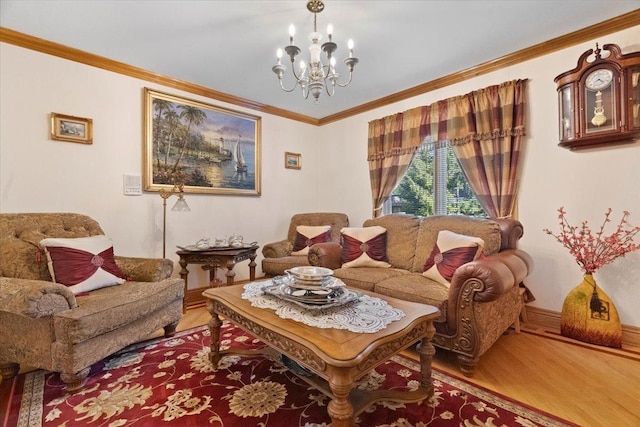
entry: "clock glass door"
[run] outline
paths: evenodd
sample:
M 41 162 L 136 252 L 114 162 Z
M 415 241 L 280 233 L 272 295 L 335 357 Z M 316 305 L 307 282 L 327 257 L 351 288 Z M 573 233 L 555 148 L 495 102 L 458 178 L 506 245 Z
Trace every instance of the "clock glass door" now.
M 585 104 L 583 112 L 583 122 L 585 125 L 585 134 L 591 134 L 614 130 L 618 121 L 616 114 L 617 109 L 615 96 L 616 92 L 616 82 L 613 78 L 613 74 L 610 69 L 602 68 L 590 72 L 586 77 L 584 81 L 584 96 Z
M 640 128 L 640 66 L 636 67 L 632 67 L 630 70 L 631 86 L 630 94 L 631 106 L 630 110 L 632 117 L 633 128 L 638 129 Z
M 560 140 L 563 141 L 573 139 L 575 122 L 574 124 L 573 91 L 573 85 L 567 85 L 559 91 L 559 108 L 560 118 L 559 122 L 560 128 L 559 127 Z

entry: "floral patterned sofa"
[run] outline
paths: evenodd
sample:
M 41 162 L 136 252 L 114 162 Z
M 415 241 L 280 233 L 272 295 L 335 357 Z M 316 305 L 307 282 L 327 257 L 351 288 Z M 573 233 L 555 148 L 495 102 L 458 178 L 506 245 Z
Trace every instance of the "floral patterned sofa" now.
M 165 336 L 173 335 L 183 311 L 184 282 L 180 279 L 172 279 L 173 263 L 167 259 L 112 257 L 126 278 L 123 283 L 76 294 L 67 286 L 53 281 L 40 243 L 46 238 L 63 238 L 73 240 L 84 237 L 105 235 L 98 223 L 88 216 L 70 213 L 0 213 L 0 329 L 0 369 L 4 379 L 11 378 L 18 373 L 20 365 L 58 372 L 71 393 L 83 387 L 90 365 L 164 327 Z
M 400 214 L 392 214 L 365 221 L 362 228 L 377 228 L 385 230 L 383 245 L 377 252 L 384 253 L 384 261 L 367 260 L 369 264 L 380 264 L 380 266 L 344 266 L 345 249 L 336 243 L 319 243 L 312 246 L 308 254 L 310 264 L 334 269 L 334 276 L 351 286 L 401 299 L 437 306 L 441 316 L 434 322 L 436 333 L 433 339 L 433 345 L 456 352 L 462 372 L 471 377 L 480 357 L 516 320 L 521 312 L 522 302 L 518 287 L 533 268 L 532 259 L 527 253 L 516 248 L 516 244 L 523 234 L 523 227 L 519 221 L 503 219 L 496 220 L 480 219 L 458 215 L 422 217 Z M 441 243 L 441 231 L 451 232 L 473 240 L 482 239 L 483 247 L 478 258 L 457 266 L 448 280 L 434 280 L 433 267 L 446 251 L 433 250 Z M 360 250 L 374 254 L 371 250 L 375 245 L 373 240 L 358 243 Z M 431 263 L 428 278 L 424 271 L 429 259 L 436 261 Z M 342 243 L 348 242 L 348 238 L 343 235 Z

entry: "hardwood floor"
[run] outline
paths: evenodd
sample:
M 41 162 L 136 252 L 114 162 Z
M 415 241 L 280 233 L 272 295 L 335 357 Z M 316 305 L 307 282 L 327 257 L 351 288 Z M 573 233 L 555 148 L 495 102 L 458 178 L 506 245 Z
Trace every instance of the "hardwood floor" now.
M 434 366 L 443 371 L 585 427 L 625 427 L 640 426 L 640 348 L 617 350 L 583 344 L 534 327 L 524 323 L 521 334 L 507 333 L 502 337 L 482 356 L 473 378 L 464 378 L 458 369 L 455 354 L 438 349 L 434 361 Z M 189 308 L 179 323 L 178 330 L 184 330 L 209 323 L 210 316 L 205 307 Z M 8 388 L 0 386 L 0 403 L 7 398 Z M 161 336 L 160 331 L 153 336 Z
M 463 377 L 457 366 L 455 354 L 438 349 L 434 361 L 434 366 L 452 375 L 461 377 L 471 382 L 585 427 L 625 427 L 640 426 L 640 349 L 616 350 L 578 343 L 548 332 L 539 330 L 527 324 L 522 324 L 522 333 L 510 332 L 501 337 L 481 359 L 473 378 Z M 179 324 L 178 331 L 206 324 L 211 319 L 205 307 L 188 309 Z

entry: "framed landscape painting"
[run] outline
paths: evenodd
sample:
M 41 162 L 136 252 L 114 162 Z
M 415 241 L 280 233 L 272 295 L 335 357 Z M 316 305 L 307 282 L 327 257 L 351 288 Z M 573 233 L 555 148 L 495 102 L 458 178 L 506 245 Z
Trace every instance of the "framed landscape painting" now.
M 183 185 L 184 192 L 201 193 L 247 195 L 261 195 L 261 117 L 255 116 L 144 88 L 144 186 L 146 191 L 171 190 L 174 185 Z
M 93 140 L 93 120 L 89 118 L 85 118 L 60 114 L 56 113 L 51 113 L 51 139 L 72 142 L 87 144 L 92 144 Z

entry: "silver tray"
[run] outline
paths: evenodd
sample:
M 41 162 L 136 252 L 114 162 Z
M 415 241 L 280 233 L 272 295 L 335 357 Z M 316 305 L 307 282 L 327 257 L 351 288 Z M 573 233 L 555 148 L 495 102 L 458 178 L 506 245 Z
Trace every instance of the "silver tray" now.
M 199 248 L 195 245 L 177 246 L 179 249 L 192 252 L 199 252 L 224 250 L 241 249 L 247 249 L 252 248 L 257 245 L 255 243 L 251 244 L 244 244 L 241 246 L 212 246 L 204 248 Z
M 362 293 L 343 287 L 339 287 L 332 289 L 327 289 L 305 290 L 291 287 L 285 284 L 278 284 L 264 287 L 262 291 L 266 294 L 275 296 L 283 300 L 288 301 L 307 309 L 318 310 L 340 306 L 356 301 L 362 296 Z M 304 292 L 304 294 L 299 293 Z
M 272 279 L 272 283 L 280 285 L 288 285 L 289 287 L 308 290 L 343 287 L 346 285 L 342 281 L 333 277 L 327 277 L 321 281 L 309 281 L 298 279 L 292 276 L 288 276 L 277 276 Z

